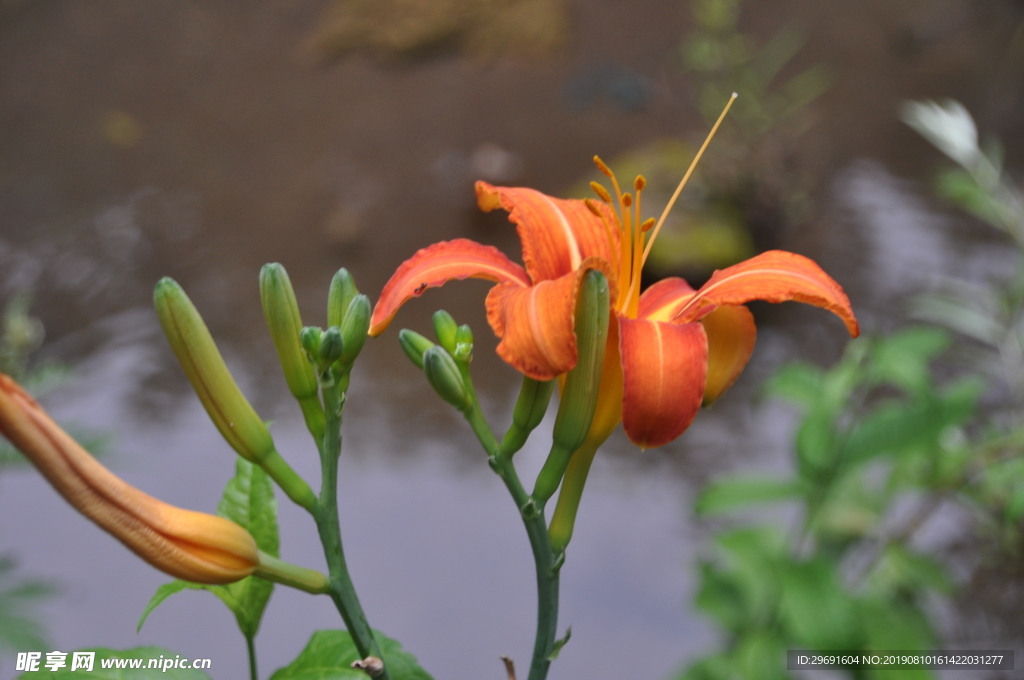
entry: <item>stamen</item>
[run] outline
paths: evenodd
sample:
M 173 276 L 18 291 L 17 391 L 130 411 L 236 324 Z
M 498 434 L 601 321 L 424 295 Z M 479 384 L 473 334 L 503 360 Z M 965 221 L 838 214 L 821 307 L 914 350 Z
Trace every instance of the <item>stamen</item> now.
M 610 194 L 604 186 L 597 182 L 592 181 L 590 184 L 591 189 L 605 202 L 609 204 L 613 202 Z
M 584 202 L 588 209 L 596 216 L 600 218 L 605 228 L 605 232 L 607 240 L 609 253 L 615 253 L 615 241 L 613 229 L 605 214 L 592 199 L 586 198 Z
M 622 196 L 622 205 L 626 208 L 631 207 L 633 202 L 632 196 L 628 192 Z
M 655 218 L 651 217 L 653 218 L 649 218 L 642 223 L 640 227 L 640 232 L 644 233 L 650 230 L 655 224 Z
M 652 233 L 643 252 L 643 263 L 645 263 L 655 240 L 670 211 L 690 177 L 696 166 L 738 95 L 734 91 L 704 142 L 695 156 L 684 176 L 667 204 Z
M 641 192 L 646 186 L 646 181 L 645 176 L 639 175 L 634 179 L 634 188 L 637 193 Z
M 599 209 L 595 204 L 591 198 L 585 198 L 584 201 L 585 206 L 597 217 L 603 217 L 603 216 Z
M 614 175 L 610 169 L 599 156 L 595 155 L 593 158 L 593 161 L 600 172 L 608 177 L 613 179 Z

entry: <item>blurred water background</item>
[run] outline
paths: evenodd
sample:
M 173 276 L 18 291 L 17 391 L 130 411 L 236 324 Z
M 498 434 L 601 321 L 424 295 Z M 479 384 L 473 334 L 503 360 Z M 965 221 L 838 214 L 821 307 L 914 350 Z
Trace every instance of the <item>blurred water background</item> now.
M 106 464 L 131 483 L 173 504 L 212 512 L 234 458 L 204 414 L 161 335 L 150 303 L 153 284 L 165 274 L 177 279 L 196 302 L 248 396 L 272 425 L 280 450 L 306 478 L 317 478 L 315 452 L 276 365 L 258 301 L 259 266 L 279 260 L 291 273 L 307 323 L 323 324 L 329 278 L 343 265 L 373 299 L 396 266 L 415 249 L 445 238 L 470 237 L 517 255 L 515 232 L 502 215 L 477 212 L 471 182 L 479 178 L 563 195 L 591 173 L 590 156 L 613 158 L 672 139 L 698 143 L 708 128 L 680 47 L 696 23 L 688 3 L 663 0 L 530 3 L 529 11 L 483 19 L 503 3 L 443 3 L 448 16 L 412 16 L 408 35 L 383 32 L 370 15 L 362 25 L 325 1 L 220 2 L 3 0 L 0 4 L 0 301 L 27 290 L 48 337 L 39 358 L 71 363 L 76 379 L 46 403 L 55 417 L 115 434 Z M 780 247 L 812 256 L 844 286 L 869 332 L 900 325 L 907 294 L 926 289 L 942 274 L 971 276 L 1000 266 L 1002 245 L 933 199 L 926 184 L 938 155 L 896 117 L 905 99 L 955 97 L 1006 144 L 1007 159 L 1024 159 L 1024 5 L 1010 0 L 773 0 L 742 5 L 737 26 L 754 44 L 764 44 L 785 27 L 801 30 L 804 42 L 781 75 L 823 66 L 830 86 L 802 111 L 801 129 L 768 144 L 782 177 L 801 177 L 795 187 L 757 183 L 744 198 L 742 220 L 756 249 Z M 397 349 L 396 328 L 429 329 L 429 315 L 442 306 L 477 330 L 476 383 L 496 424 L 509 412 L 519 379 L 494 356 L 481 304 L 488 284 L 472 282 L 447 287 L 402 310 L 392 330 L 368 345 L 355 373 L 348 403 L 340 494 L 343 532 L 352 572 L 374 626 L 396 637 L 438 678 L 501 678 L 500 654 L 528 660 L 534 615 L 532 564 L 516 513 L 464 423 L 430 391 Z M 783 465 L 793 414 L 755 398 L 764 375 L 794 355 L 827 364 L 841 353 L 845 331 L 830 315 L 792 305 L 755 307 L 761 338 L 750 367 L 733 390 L 674 444 L 642 454 L 617 435 L 597 459 L 563 574 L 562 622 L 574 631 L 552 674 L 561 678 L 664 677 L 715 640 L 712 630 L 691 608 L 693 559 L 703 530 L 691 517 L 692 490 L 719 471 Z M 244 677 L 245 645 L 226 609 L 203 592 L 178 595 L 155 612 L 138 635 L 134 625 L 153 590 L 167 580 L 71 510 L 31 469 L 0 476 L 0 551 L 14 554 L 25 572 L 52 579 L 61 589 L 41 610 L 56 649 L 154 644 L 213 661 L 213 678 Z M 293 659 L 315 629 L 341 626 L 329 601 L 278 588 L 257 641 L 262 676 Z M 323 557 L 306 515 L 281 502 L 282 558 L 316 568 Z M 546 448 L 541 440 L 519 454 L 525 469 L 538 469 Z M 800 218 L 788 219 L 788 192 L 800 193 Z M 0 675 L 11 677 L 14 660 L 4 658 Z

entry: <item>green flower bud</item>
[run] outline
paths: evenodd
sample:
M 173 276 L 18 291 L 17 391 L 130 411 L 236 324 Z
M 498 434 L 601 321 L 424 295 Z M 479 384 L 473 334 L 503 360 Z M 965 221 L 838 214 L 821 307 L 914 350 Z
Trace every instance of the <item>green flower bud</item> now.
M 340 358 L 344 350 L 342 333 L 339 328 L 335 326 L 330 326 L 323 334 L 318 349 L 317 355 L 320 366 L 324 368 L 328 367 Z
M 358 294 L 350 302 L 341 329 L 344 349 L 340 357 L 341 364 L 349 365 L 355 360 L 365 344 L 368 336 L 368 332 L 372 310 L 370 300 L 366 295 Z
M 423 368 L 428 381 L 438 394 L 446 401 L 462 411 L 470 407 L 469 395 L 466 389 L 458 367 L 454 360 L 443 347 L 435 345 L 427 350 L 423 356 Z
M 330 285 L 328 300 L 327 325 L 343 328 L 345 318 L 352 300 L 357 295 L 358 291 L 350 274 L 346 269 L 342 268 L 335 274 Z
M 573 454 L 583 443 L 590 428 L 596 407 L 608 333 L 609 309 L 609 288 L 604 275 L 595 270 L 589 270 L 583 278 L 577 300 L 575 323 L 578 357 L 576 366 L 567 374 L 553 431 L 553 444 L 548 457 L 538 477 L 533 497 L 540 504 L 546 502 L 557 488 Z
M 455 348 L 452 353 L 455 359 L 461 362 L 467 363 L 472 359 L 473 344 L 474 340 L 472 331 L 469 325 L 463 324 L 458 327 L 455 337 Z
M 399 333 L 399 341 L 402 348 L 413 363 L 420 369 L 424 369 L 424 355 L 426 351 L 435 346 L 433 342 L 420 334 L 408 329 L 402 329 Z
M 295 294 L 287 273 L 283 266 L 277 263 L 264 265 L 260 274 L 260 292 L 265 318 L 289 388 L 293 395 L 300 400 L 317 394 L 318 388 L 315 372 L 303 350 L 300 340 L 302 324 Z
M 547 410 L 551 395 L 556 381 L 539 381 L 525 377 L 513 411 L 513 424 L 523 430 L 529 432 L 536 428 L 542 420 Z
M 274 444 L 266 426 L 238 388 L 200 315 L 186 294 L 173 279 L 163 278 L 155 287 L 154 300 L 157 313 L 168 341 L 205 409 L 224 438 L 238 454 L 249 461 L 258 463 L 274 450 Z
M 261 466 L 292 500 L 306 508 L 312 507 L 316 502 L 316 497 L 306 482 L 294 472 L 276 450 L 268 429 L 242 394 L 229 372 L 203 320 L 183 290 L 173 279 L 163 278 L 156 286 L 154 296 L 156 310 L 167 339 L 206 411 L 226 441 L 242 457 Z
M 308 326 L 303 328 L 300 334 L 300 342 L 310 361 L 318 357 L 318 353 L 323 334 L 323 330 L 318 327 Z
M 444 310 L 437 310 L 433 316 L 433 324 L 438 343 L 450 353 L 455 352 L 456 336 L 458 326 L 451 314 Z

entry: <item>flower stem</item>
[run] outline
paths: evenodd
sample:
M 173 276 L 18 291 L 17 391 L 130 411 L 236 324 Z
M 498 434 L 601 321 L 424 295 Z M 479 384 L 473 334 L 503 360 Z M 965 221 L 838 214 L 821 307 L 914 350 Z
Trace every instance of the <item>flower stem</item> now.
M 322 389 L 326 425 L 323 438 L 318 444 L 320 449 L 322 480 L 322 486 L 318 502 L 311 512 L 316 522 L 328 566 L 328 583 L 327 592 L 334 602 L 353 640 L 361 658 L 372 656 L 384 658 L 374 637 L 358 598 L 346 564 L 341 538 L 337 504 L 337 487 L 338 465 L 342 443 L 340 431 L 347 379 L 343 379 L 340 384 L 324 384 Z M 390 680 L 387 666 L 377 678 Z
M 254 640 L 254 636 L 246 633 L 245 637 L 247 646 L 250 675 L 250 680 L 258 680 L 257 660 Z
M 535 640 L 528 680 L 545 680 L 549 669 L 557 632 L 560 559 L 556 558 L 548 539 L 547 527 L 543 511 L 531 498 L 519 478 L 512 461 L 512 454 L 525 443 L 528 432 L 514 424 L 499 444 L 481 411 L 472 383 L 467 380 L 470 406 L 464 411 L 464 415 L 489 456 L 489 464 L 503 481 L 519 511 L 530 542 L 535 564 L 537 587 L 537 620 Z

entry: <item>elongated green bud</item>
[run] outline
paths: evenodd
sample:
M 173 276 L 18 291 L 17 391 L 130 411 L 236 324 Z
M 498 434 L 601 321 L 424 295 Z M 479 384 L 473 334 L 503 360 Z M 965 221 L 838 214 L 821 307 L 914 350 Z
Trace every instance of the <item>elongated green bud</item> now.
M 589 270 L 583 279 L 577 300 L 575 324 L 578 356 L 577 364 L 567 375 L 552 435 L 553 443 L 547 459 L 538 477 L 533 497 L 541 505 L 548 500 L 557 488 L 574 452 L 583 444 L 592 422 L 597 401 L 605 349 L 608 335 L 609 305 L 609 289 L 604 275 L 595 270 Z
M 343 339 L 341 331 L 337 326 L 330 326 L 323 334 L 318 349 L 317 355 L 320 366 L 324 368 L 328 367 L 340 358 L 344 352 Z
M 458 367 L 454 360 L 443 347 L 436 345 L 426 350 L 423 356 L 423 368 L 428 381 L 438 394 L 446 401 L 462 411 L 470 407 L 470 399 Z
M 265 318 L 289 388 L 293 395 L 299 400 L 318 394 L 318 385 L 315 372 L 304 351 L 300 341 L 300 334 L 303 328 L 296 298 L 293 288 L 285 268 L 277 262 L 263 266 L 260 275 L 260 292 Z
M 341 329 L 343 341 L 343 351 L 340 357 L 340 362 L 345 365 L 350 365 L 357 357 L 361 351 L 367 339 L 372 309 L 369 298 L 365 295 L 359 293 L 350 302 Z
M 319 401 L 318 382 L 315 371 L 302 343 L 301 334 L 303 329 L 295 293 L 285 268 L 278 263 L 264 265 L 260 274 L 260 291 L 264 314 L 289 390 L 298 401 L 308 428 L 316 439 L 322 437 L 325 425 L 324 415 Z
M 346 269 L 342 268 L 335 274 L 330 285 L 328 300 L 327 325 L 342 327 L 352 299 L 357 295 L 358 291 L 350 274 Z
M 456 342 L 456 336 L 458 325 L 450 313 L 444 310 L 437 310 L 432 317 L 435 333 L 439 344 L 443 347 L 450 353 L 454 353 Z
M 277 452 L 267 427 L 241 392 L 226 366 L 203 320 L 186 294 L 173 279 L 163 278 L 156 286 L 154 294 L 155 307 L 166 337 L 196 393 L 211 419 L 224 438 L 235 451 L 244 458 L 263 467 L 290 497 L 304 507 L 311 507 L 317 501 L 311 489 L 288 465 Z
M 424 355 L 426 351 L 435 346 L 435 343 L 418 333 L 408 329 L 402 329 L 399 333 L 399 341 L 402 348 L 413 363 L 422 370 L 424 367 Z
M 205 409 L 227 442 L 244 458 L 257 463 L 274 450 L 274 444 L 266 426 L 238 388 L 200 315 L 184 291 L 174 280 L 165 277 L 156 286 L 154 298 L 157 313 L 168 341 Z
M 472 360 L 472 355 L 474 339 L 472 331 L 469 325 L 463 324 L 458 327 L 455 338 L 455 348 L 452 354 L 457 361 L 467 363 Z

